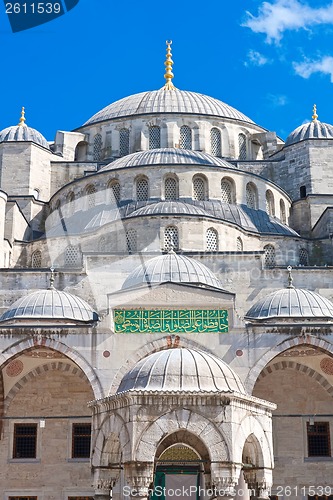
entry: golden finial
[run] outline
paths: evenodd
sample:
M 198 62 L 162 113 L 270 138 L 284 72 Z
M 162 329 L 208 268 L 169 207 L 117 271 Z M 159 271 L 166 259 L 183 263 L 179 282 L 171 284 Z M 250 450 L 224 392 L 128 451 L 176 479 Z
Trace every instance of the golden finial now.
M 25 107 L 22 107 L 21 111 L 21 115 L 20 120 L 18 125 L 21 126 L 23 126 L 24 125 L 26 120 L 25 115 Z
M 288 275 L 288 284 L 287 288 L 294 288 L 293 283 L 292 285 L 293 281 L 292 272 L 292 267 L 290 266 L 287 267 Z
M 316 104 L 314 104 L 313 109 L 312 121 L 315 122 L 316 122 L 318 117 L 317 112 L 317 108 Z
M 172 72 L 172 68 L 173 64 L 172 57 L 171 49 L 172 41 L 166 41 L 167 48 L 166 53 L 166 60 L 164 64 L 166 68 L 166 73 L 165 71 L 164 77 L 166 80 L 166 84 L 164 85 L 164 89 L 167 90 L 174 90 L 175 86 L 173 85 L 172 80 L 174 76 Z

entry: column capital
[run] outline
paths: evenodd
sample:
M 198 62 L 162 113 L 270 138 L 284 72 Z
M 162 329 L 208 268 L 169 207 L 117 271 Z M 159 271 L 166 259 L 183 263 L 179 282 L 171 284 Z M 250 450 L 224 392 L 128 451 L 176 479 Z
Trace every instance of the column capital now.
M 136 463 L 137 462 L 124 463 L 124 469 L 126 481 L 128 485 L 131 489 L 131 495 L 137 499 L 141 497 L 142 498 L 148 498 L 149 492 L 149 488 L 153 482 L 154 467 L 154 463 L 146 462 Z

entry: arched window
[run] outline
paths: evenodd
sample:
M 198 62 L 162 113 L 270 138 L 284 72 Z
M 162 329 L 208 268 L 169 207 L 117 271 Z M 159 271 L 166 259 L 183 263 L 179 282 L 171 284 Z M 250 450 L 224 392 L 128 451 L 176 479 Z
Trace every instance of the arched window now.
M 93 153 L 94 161 L 101 161 L 102 151 L 102 137 L 99 133 L 95 135 L 94 140 L 93 149 Z
M 221 149 L 222 143 L 221 138 L 221 134 L 220 130 L 216 128 L 212 128 L 210 131 L 211 152 L 212 155 L 217 157 L 221 157 L 222 153 Z
M 120 201 L 121 196 L 120 185 L 119 181 L 115 180 L 111 180 L 108 185 L 109 193 L 109 200 L 111 204 L 115 202 L 118 204 Z
M 78 143 L 75 149 L 74 160 L 75 161 L 85 161 L 87 158 L 87 150 L 88 146 L 87 142 L 83 141 L 82 141 Z
M 227 179 L 223 178 L 221 182 L 221 198 L 222 202 L 229 203 L 229 204 L 233 203 L 233 187 L 231 182 Z
M 193 178 L 192 191 L 193 192 L 192 196 L 193 200 L 196 200 L 203 201 L 207 199 L 207 185 L 205 179 L 199 176 L 197 176 Z
M 309 264 L 308 252 L 306 249 L 302 248 L 299 251 L 299 264 L 302 266 L 308 266 Z
M 178 180 L 176 178 L 172 177 L 167 177 L 165 180 L 164 190 L 165 190 L 164 194 L 165 198 L 165 200 L 178 200 L 179 198 Z
M 242 133 L 238 135 L 238 146 L 239 148 L 238 159 L 242 160 L 246 160 L 247 159 L 247 155 L 246 136 Z
M 69 216 L 73 214 L 75 209 L 75 195 L 73 191 L 69 192 L 66 199 L 67 203 L 67 212 Z
M 265 264 L 265 266 L 268 267 L 274 267 L 275 265 L 275 249 L 273 245 L 269 244 L 265 246 L 264 247 L 265 256 L 264 254 Z
M 218 235 L 217 231 L 213 228 L 209 228 L 206 232 L 206 250 L 209 251 L 218 251 Z
M 153 149 L 160 148 L 161 146 L 161 134 L 160 127 L 158 126 L 152 126 L 150 127 L 149 128 L 149 149 Z
M 179 236 L 178 229 L 174 226 L 169 226 L 165 228 L 164 233 L 164 249 L 168 251 L 169 250 L 173 249 L 174 250 L 178 250 L 179 248 Z
M 246 204 L 248 208 L 257 209 L 257 191 L 255 185 L 251 183 L 248 183 L 246 186 Z
M 243 251 L 243 242 L 241 238 L 242 237 L 237 237 L 237 251 Z
M 306 186 L 302 185 L 304 186 L 300 186 L 300 198 L 304 198 L 308 195 L 307 194 Z
M 286 217 L 286 213 L 285 204 L 283 200 L 281 198 L 280 203 L 280 219 L 283 224 L 286 224 L 287 222 Z
M 41 268 L 42 266 L 42 255 L 41 251 L 37 250 L 32 254 L 32 267 L 35 268 Z
M 186 149 L 191 150 L 192 148 L 192 130 L 187 126 L 182 126 L 180 129 L 180 136 L 179 147 L 182 149 Z
M 81 266 L 81 258 L 79 248 L 76 246 L 71 245 L 66 248 L 65 255 L 65 266 L 68 267 L 77 267 Z
M 94 186 L 93 185 L 89 185 L 86 189 L 87 200 L 88 208 L 93 208 L 95 205 L 95 198 L 96 190 Z
M 275 215 L 274 198 L 273 193 L 269 190 L 267 190 L 266 193 L 266 213 L 267 211 L 268 215 L 273 216 Z
M 132 229 L 130 229 L 126 231 L 126 239 L 127 249 L 129 253 L 132 253 L 137 251 L 137 234 L 136 230 Z
M 121 156 L 125 156 L 129 154 L 129 130 L 124 128 L 119 131 L 119 155 Z
M 145 201 L 149 199 L 149 187 L 148 180 L 145 178 L 138 178 L 136 182 L 136 197 L 137 201 Z

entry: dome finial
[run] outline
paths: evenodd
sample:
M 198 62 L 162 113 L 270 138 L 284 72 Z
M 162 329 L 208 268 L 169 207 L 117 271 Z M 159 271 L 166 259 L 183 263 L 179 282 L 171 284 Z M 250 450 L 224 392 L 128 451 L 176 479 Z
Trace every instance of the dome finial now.
M 292 272 L 292 267 L 290 266 L 287 267 L 288 275 L 288 284 L 287 288 L 294 288 L 293 283 L 292 285 L 293 281 Z
M 174 90 L 175 86 L 173 85 L 172 80 L 174 76 L 172 72 L 172 68 L 173 64 L 172 57 L 171 49 L 172 41 L 166 41 L 167 48 L 166 51 L 166 60 L 164 64 L 166 67 L 166 71 L 164 75 L 164 77 L 166 80 L 166 82 L 163 88 L 166 90 Z
M 313 106 L 313 110 L 312 121 L 315 122 L 316 122 L 318 117 L 317 112 L 317 107 L 315 103 Z
M 53 290 L 54 289 L 55 273 L 55 269 L 52 267 L 51 266 L 50 271 L 51 271 L 49 287 L 48 288 L 49 290 Z
M 21 126 L 25 125 L 26 118 L 25 117 L 25 107 L 22 107 L 21 111 L 21 115 L 20 120 L 18 125 Z

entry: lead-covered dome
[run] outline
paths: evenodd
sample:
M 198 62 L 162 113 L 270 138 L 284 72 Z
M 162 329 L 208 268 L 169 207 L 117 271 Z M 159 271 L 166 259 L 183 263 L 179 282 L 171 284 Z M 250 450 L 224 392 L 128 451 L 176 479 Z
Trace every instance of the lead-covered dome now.
M 291 145 L 307 139 L 333 139 L 333 126 L 329 124 L 323 123 L 317 120 L 315 120 L 308 123 L 302 125 L 295 129 L 288 137 L 285 143 L 285 147 Z
M 52 288 L 36 291 L 24 296 L 13 303 L 9 309 L 1 316 L 0 322 L 27 323 L 47 322 L 52 321 L 58 323 L 92 323 L 98 321 L 98 315 L 90 306 L 87 302 L 72 294 Z
M 25 142 L 33 142 L 49 150 L 49 145 L 47 141 L 41 133 L 34 129 L 24 124 L 19 124 L 21 125 L 12 126 L 5 129 L 0 132 L 0 143 L 5 142 L 16 142 L 20 141 Z
M 291 287 L 279 290 L 268 295 L 261 299 L 251 307 L 245 316 L 246 319 L 264 322 L 266 320 L 275 319 L 304 319 L 304 318 L 325 320 L 323 319 L 333 320 L 333 303 L 328 300 L 317 293 L 307 290 Z
M 198 392 L 235 392 L 246 394 L 244 387 L 236 373 L 224 362 L 215 356 L 209 353 L 186 348 L 172 348 L 151 354 L 139 361 L 123 378 L 117 391 L 118 394 L 128 391 L 173 392 L 181 392 L 185 391 Z
M 133 116 L 166 113 L 205 115 L 236 120 L 254 124 L 252 120 L 238 110 L 219 100 L 206 95 L 193 92 L 180 90 L 175 88 L 171 90 L 162 88 L 158 90 L 139 93 L 121 99 L 105 107 L 90 118 L 84 125 L 85 126 L 109 120 Z
M 171 252 L 151 259 L 143 265 L 136 267 L 125 280 L 122 287 L 124 289 L 136 287 L 143 285 L 159 284 L 169 282 L 185 284 L 191 284 L 202 285 L 222 289 L 222 285 L 219 279 L 213 273 L 210 269 L 203 264 L 195 260 L 185 256 Z

